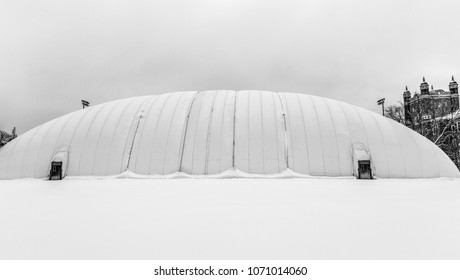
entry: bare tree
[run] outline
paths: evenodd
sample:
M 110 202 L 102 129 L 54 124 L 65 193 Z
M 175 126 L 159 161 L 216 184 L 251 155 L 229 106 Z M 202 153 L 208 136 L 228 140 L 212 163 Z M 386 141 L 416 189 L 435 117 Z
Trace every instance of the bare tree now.
M 456 165 L 460 170 L 460 111 L 452 112 L 450 104 L 442 104 L 439 106 L 434 106 L 429 99 L 425 102 L 417 102 L 411 109 L 409 116 L 412 123 L 407 126 L 429 139 L 444 151 Z M 400 101 L 399 104 L 388 106 L 385 110 L 385 116 L 399 122 L 404 124 L 404 106 Z
M 438 139 L 436 144 L 447 154 L 456 165 L 459 169 L 460 167 L 459 146 L 460 133 L 456 130 L 449 129 L 449 130 L 444 131 L 444 132 Z
M 0 148 L 7 144 L 7 143 L 15 138 L 16 138 L 16 128 L 14 128 L 11 134 L 8 133 L 4 131 L 0 130 Z
M 387 117 L 396 121 L 400 123 L 404 123 L 404 108 L 402 103 L 401 102 L 397 102 L 399 103 L 395 105 L 391 105 L 387 106 L 384 110 L 386 118 Z

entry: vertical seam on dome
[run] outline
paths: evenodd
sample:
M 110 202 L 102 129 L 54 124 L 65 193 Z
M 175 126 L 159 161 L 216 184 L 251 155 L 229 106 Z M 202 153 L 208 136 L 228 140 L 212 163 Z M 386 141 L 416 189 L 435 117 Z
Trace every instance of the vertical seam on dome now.
M 212 102 L 210 114 L 209 119 L 207 134 L 206 145 L 205 165 L 205 174 L 208 174 L 208 166 L 209 148 L 210 142 L 211 128 L 213 117 L 214 108 L 217 95 L 219 92 L 220 91 L 216 91 Z
M 248 144 L 247 149 L 248 167 L 248 173 L 251 173 L 250 162 L 251 164 L 250 157 L 250 132 L 250 113 L 249 115 L 250 109 L 250 94 L 248 91 L 247 96 L 247 134 Z
M 339 172 L 339 177 L 342 173 L 341 174 L 340 157 L 340 151 L 338 143 L 337 131 L 336 131 L 334 118 L 328 103 L 327 99 L 322 99 L 326 106 L 328 110 L 330 118 L 331 118 L 332 126 L 334 133 L 334 137 L 336 145 L 338 162 Z
M 289 150 L 292 155 L 294 150 L 293 145 L 292 137 L 291 133 L 292 129 L 292 125 L 290 120 L 289 105 L 286 97 L 286 93 L 284 92 L 281 93 L 283 97 L 284 103 L 286 106 L 286 114 L 287 118 L 285 118 L 286 122 L 287 145 L 288 152 L 289 154 Z M 292 161 L 292 165 L 290 164 L 289 163 L 289 167 L 292 171 L 295 166 L 295 162 L 294 157 L 293 155 L 288 158 L 288 162 Z M 288 127 L 288 122 L 289 124 L 289 130 Z M 290 150 L 289 149 L 290 146 Z M 291 168 L 292 166 L 292 170 Z
M 40 156 L 40 152 L 42 151 L 43 145 L 47 138 L 49 133 L 56 125 L 59 121 L 59 119 L 55 119 L 53 124 L 50 126 L 48 130 L 45 134 L 41 143 L 39 147 L 39 151 L 36 156 L 35 161 L 34 178 L 38 177 L 37 176 L 37 166 L 39 165 L 39 161 L 38 160 Z M 71 118 L 70 116 L 69 119 L 65 122 L 67 123 Z M 53 147 L 53 151 L 52 151 L 54 154 L 55 147 Z M 62 130 L 61 131 L 62 133 Z
M 133 139 L 131 147 L 128 153 L 128 158 L 125 166 L 124 164 L 125 152 L 127 148 L 129 138 L 129 134 L 133 125 L 133 124 L 137 119 L 138 123 L 137 126 L 138 126 L 142 117 L 143 108 L 145 103 L 150 99 L 146 98 L 139 106 L 136 111 L 136 113 L 135 113 L 126 137 L 125 144 L 123 149 L 123 153 L 121 163 L 122 165 L 120 170 L 127 171 L 129 167 L 131 153 L 132 149 L 132 145 L 134 144 L 134 140 L 136 136 L 137 131 L 134 131 Z M 140 116 L 138 121 L 137 118 L 139 112 L 141 112 L 141 116 Z
M 196 91 L 194 95 L 192 101 L 191 101 L 188 109 L 187 112 L 185 123 L 183 131 L 182 139 L 182 143 L 180 153 L 179 172 L 182 172 L 182 167 L 184 151 L 186 138 L 189 120 L 191 111 L 195 100 L 200 91 Z
M 84 153 L 84 149 L 86 145 L 88 135 L 90 130 L 93 126 L 95 121 L 99 115 L 108 104 L 110 104 L 111 103 L 106 103 L 103 105 L 101 105 L 99 109 L 94 116 L 85 133 L 85 136 L 82 143 L 82 150 L 81 150 L 79 159 L 78 164 L 78 174 L 80 174 L 81 162 L 82 157 Z
M 289 161 L 289 157 L 288 150 L 289 152 L 288 145 L 288 136 L 286 118 L 286 112 L 284 109 L 283 103 L 280 96 L 278 91 L 275 92 L 278 97 L 280 104 L 282 112 L 283 126 L 284 132 L 283 130 L 284 136 L 284 151 L 285 155 L 286 167 L 288 169 L 290 169 Z M 277 127 L 276 125 L 277 140 L 278 142 L 278 132 Z M 278 144 L 277 146 L 278 155 L 279 157 Z M 275 105 L 275 114 L 276 112 L 276 103 Z M 279 167 L 279 171 L 281 171 L 280 169 Z
M 72 135 L 69 141 L 69 145 L 70 149 L 71 149 L 72 149 L 72 145 L 73 139 L 75 135 L 76 130 L 77 130 L 81 123 L 84 118 L 92 111 L 93 111 L 95 107 L 90 107 L 83 115 L 78 122 L 74 129 L 72 133 Z M 67 164 L 67 170 L 70 170 L 71 161 L 70 155 L 72 151 L 70 150 Z
M 133 138 L 130 149 L 128 155 L 127 165 L 126 169 L 129 170 L 131 157 L 132 156 L 132 152 L 135 141 L 137 134 L 140 123 L 142 119 L 143 115 L 142 115 L 144 111 L 142 110 L 141 109 L 140 115 L 138 119 L 138 120 L 135 131 L 134 132 Z
M 403 160 L 404 168 L 404 178 L 407 178 L 407 174 L 406 161 L 403 151 L 403 150 L 400 139 L 396 130 L 395 131 L 395 126 L 390 120 L 386 120 L 389 125 L 390 125 L 392 129 L 396 139 L 397 139 L 399 146 L 400 154 Z
M 119 116 L 118 121 L 117 119 L 116 125 L 111 138 L 112 139 L 109 146 L 109 153 L 105 164 L 106 174 L 107 176 L 108 170 L 108 165 L 111 153 L 111 148 L 113 144 L 115 137 L 116 139 L 115 134 L 122 118 L 124 114 L 125 114 L 127 110 L 136 99 L 137 98 L 132 98 L 129 102 L 125 107 Z M 122 152 L 122 157 L 124 157 L 124 155 L 125 147 Z M 129 135 L 125 136 L 128 137 L 128 136 Z
M 42 151 L 43 143 L 45 142 L 48 135 L 51 130 L 56 124 L 59 120 L 60 119 L 55 119 L 53 123 L 48 129 L 43 138 L 39 146 L 38 150 L 37 155 L 35 158 L 35 166 L 33 174 L 33 175 L 35 179 L 37 177 L 36 172 L 37 174 L 38 159 L 40 156 L 40 152 Z
M 297 103 L 299 107 L 301 113 L 301 117 L 303 126 L 303 130 L 305 138 L 305 146 L 307 154 L 306 153 L 307 170 L 307 174 L 310 174 L 311 176 L 310 163 L 310 156 L 308 146 L 308 140 L 306 126 L 303 109 L 301 103 L 299 96 L 300 95 L 295 94 L 296 100 L 297 98 Z
M 276 149 L 277 167 L 277 171 L 278 173 L 281 172 L 280 162 L 281 160 L 279 154 L 280 153 L 279 148 L 279 142 L 278 123 L 277 112 L 276 105 L 275 94 L 279 97 L 277 92 L 271 92 L 271 94 L 273 105 L 273 113 L 274 121 L 275 133 Z M 284 111 L 282 109 L 283 113 L 284 115 Z M 281 104 L 281 99 L 280 102 Z M 284 125 L 283 128 L 284 130 Z
M 366 147 L 368 151 L 370 160 L 371 160 L 371 167 L 373 166 L 375 167 L 375 161 L 373 164 L 373 157 L 371 151 L 371 146 L 368 138 L 367 131 L 364 125 L 360 114 L 359 113 L 359 112 L 355 106 L 351 105 L 351 107 L 358 117 L 360 126 L 361 126 L 363 132 L 366 139 Z M 375 170 L 374 169 L 375 175 L 377 172 L 377 168 L 374 168 Z M 354 161 L 353 163 L 353 169 L 354 167 Z
M 195 161 L 195 150 L 196 138 L 198 134 L 198 128 L 200 121 L 201 109 L 203 105 L 203 101 L 201 99 L 201 102 L 199 102 L 199 108 L 197 109 L 198 111 L 196 119 L 195 128 L 193 138 L 193 144 L 191 145 L 192 153 L 191 159 L 190 174 L 193 174 L 193 168 Z M 187 135 L 185 135 L 184 142 L 184 153 L 185 151 L 185 146 L 187 143 Z M 193 107 L 190 108 L 190 113 L 188 116 L 189 120 L 192 113 Z M 189 122 L 190 121 L 187 121 L 187 127 Z M 204 93 L 200 92 L 198 93 L 202 94 Z M 206 90 L 205 93 L 203 94 L 206 94 Z M 188 128 L 187 131 L 185 132 L 188 132 Z M 203 99 L 204 98 L 206 97 L 201 98 Z
M 165 100 L 162 105 L 155 124 L 153 136 L 153 139 L 156 139 L 156 136 L 158 129 L 159 124 L 162 117 L 163 112 L 169 100 L 174 94 L 175 93 L 172 93 L 168 94 Z M 149 161 L 148 174 L 151 174 L 151 169 L 153 157 L 152 156 L 154 148 L 152 148 L 148 159 Z M 163 156 L 163 160 L 161 168 L 162 170 L 163 175 L 164 173 L 164 157 L 166 156 Z M 181 92 L 180 94 L 179 101 L 182 97 L 182 93 Z M 174 116 L 174 111 L 171 118 L 172 120 Z M 176 107 L 179 102 L 176 102 L 175 105 Z M 156 141 L 152 141 L 152 146 L 155 142 Z M 165 148 L 165 152 L 166 154 L 166 150 Z
M 237 102 L 238 90 L 236 90 L 235 93 L 233 113 L 233 141 L 232 146 L 233 144 L 232 153 L 232 168 L 236 169 L 235 162 L 235 149 L 236 129 L 236 112 Z
M 391 172 L 390 171 L 390 167 L 388 157 L 388 153 L 385 141 L 384 140 L 384 133 L 383 133 L 379 123 L 375 118 L 374 114 L 376 113 L 369 112 L 370 116 L 371 115 L 374 122 L 377 126 L 381 136 L 381 141 L 383 144 L 383 148 L 385 155 L 385 160 L 387 163 L 387 177 L 390 177 Z
M 262 171 L 264 175 L 265 173 L 265 147 L 264 134 L 263 136 L 264 131 L 264 127 L 263 110 L 263 100 L 261 91 L 259 91 L 259 104 L 260 110 L 261 124 L 260 122 L 261 128 L 261 132 L 262 150 Z
M 221 134 L 219 138 L 219 169 L 218 169 L 220 174 L 222 171 L 221 167 L 222 165 L 222 142 L 223 144 L 225 140 L 223 131 L 224 131 L 225 118 L 226 112 L 226 106 L 229 94 L 227 93 L 229 92 L 225 92 L 225 97 L 223 105 L 222 115 L 220 129 L 221 127 Z
M 158 96 L 151 96 L 149 100 L 149 102 L 152 101 L 147 110 L 145 117 L 144 126 L 145 126 L 151 114 L 152 108 L 157 102 L 159 98 Z M 142 129 L 139 133 L 139 137 L 135 137 L 140 140 L 138 140 L 139 148 L 141 142 L 142 141 L 145 129 Z M 138 156 L 139 152 L 139 149 L 138 147 L 136 155 L 136 159 L 134 167 L 137 171 L 137 167 L 139 158 Z M 146 106 L 147 108 L 147 105 Z
M 55 150 L 61 146 L 57 147 L 57 145 L 68 123 L 76 116 L 77 116 L 80 111 L 76 111 L 78 112 L 74 112 L 64 124 L 59 133 L 54 144 L 53 149 L 52 156 L 54 156 L 54 152 L 57 151 Z M 68 143 L 69 148 L 68 155 L 66 171 L 68 170 L 70 161 L 70 156 L 71 148 L 70 143 Z M 51 163 L 48 163 L 48 168 L 50 164 Z M 38 164 L 38 159 L 40 158 L 37 158 L 37 162 Z M 64 177 L 67 174 L 63 174 Z M 47 160 L 51 160 L 51 158 L 50 158 Z
M 353 135 L 350 126 L 348 118 L 346 113 L 345 110 L 344 110 L 341 102 L 338 102 L 339 107 L 341 110 L 345 118 L 346 124 L 347 122 L 348 131 L 348 135 L 351 141 L 351 145 L 353 146 L 354 142 Z M 350 155 L 351 159 L 351 164 L 352 174 L 354 177 L 355 173 L 354 168 L 353 155 L 351 151 Z
M 367 131 L 364 126 L 363 123 L 361 116 L 357 110 L 355 106 L 352 106 L 353 109 L 357 115 L 360 121 L 359 123 L 362 128 L 364 132 L 364 135 L 366 139 L 366 142 L 367 146 L 370 146 L 370 143 L 368 138 Z
M 320 125 L 318 116 L 317 111 L 313 98 L 309 95 L 306 96 L 310 99 L 310 102 L 312 105 L 315 113 L 317 125 L 318 126 L 319 134 L 321 141 L 320 140 L 322 156 L 323 160 L 322 159 L 323 166 L 323 170 L 322 174 L 325 175 L 326 170 L 325 169 L 324 149 L 322 135 L 321 131 L 321 127 Z
M 91 106 L 90 106 L 88 110 L 85 112 L 83 114 L 76 125 L 74 131 L 73 129 L 72 134 L 69 141 L 69 146 L 72 147 L 73 138 L 75 134 L 76 131 L 80 125 L 82 121 L 90 112 L 94 110 L 95 107 Z
M 193 139 L 193 144 L 191 145 L 192 149 L 191 164 L 190 173 L 193 174 L 194 172 L 195 152 L 196 143 L 196 139 L 198 136 L 198 127 L 200 122 L 200 118 L 203 106 L 203 99 L 207 97 L 205 96 L 203 96 L 203 97 L 199 103 L 198 114 L 197 112 L 196 122 Z M 203 92 L 205 93 L 200 93 L 205 95 L 209 92 L 207 91 Z M 190 110 L 190 116 L 191 114 L 192 110 L 191 112 Z
M 93 155 L 92 166 L 91 164 L 92 170 L 92 174 L 94 177 L 94 165 L 96 157 L 96 155 L 99 149 L 98 148 L 100 141 L 101 136 L 104 129 L 106 125 L 107 121 L 110 117 L 117 106 L 121 104 L 123 100 L 119 100 L 111 109 L 104 121 L 104 122 L 100 130 L 99 134 L 97 138 L 96 144 L 95 151 Z
M 417 152 L 419 156 L 420 164 L 422 172 L 422 176 L 420 177 L 423 177 L 424 171 L 422 159 L 422 157 L 420 152 L 420 148 L 418 143 L 414 137 L 413 133 L 411 132 L 418 133 L 416 132 L 412 130 L 413 131 L 409 131 L 409 134 L 415 145 L 417 149 Z M 422 137 L 424 137 L 423 135 Z
M 31 142 L 34 137 L 38 132 L 39 130 L 43 128 L 43 127 L 46 123 L 36 128 L 35 132 L 32 134 L 24 150 L 24 152 L 21 158 L 21 161 L 19 165 L 20 169 L 20 178 L 24 178 L 23 175 L 23 165 L 27 152 L 28 149 Z

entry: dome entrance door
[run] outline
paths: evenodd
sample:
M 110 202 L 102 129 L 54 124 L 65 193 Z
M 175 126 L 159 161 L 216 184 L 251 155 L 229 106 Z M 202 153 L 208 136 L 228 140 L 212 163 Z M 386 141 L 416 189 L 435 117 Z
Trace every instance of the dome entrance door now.
M 70 147 L 68 146 L 61 146 L 55 150 L 54 154 L 51 160 L 51 163 L 49 167 L 49 174 L 48 176 L 49 180 L 61 180 L 66 177 L 69 155 L 69 151 Z
M 358 179 L 372 179 L 372 173 L 371 169 L 370 160 L 359 160 L 358 163 Z
M 352 146 L 353 175 L 358 179 L 375 179 L 375 167 L 373 164 L 371 156 L 369 150 L 365 144 L 359 143 L 354 143 Z
M 49 178 L 49 180 L 62 180 L 62 162 L 52 162 L 51 164 L 51 168 Z

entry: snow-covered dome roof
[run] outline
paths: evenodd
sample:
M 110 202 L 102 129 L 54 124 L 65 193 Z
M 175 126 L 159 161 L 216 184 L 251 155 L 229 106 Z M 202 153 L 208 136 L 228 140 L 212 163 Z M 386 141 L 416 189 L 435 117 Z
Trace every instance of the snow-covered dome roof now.
M 436 146 L 426 138 L 398 123 L 367 110 L 355 106 L 325 98 L 303 94 L 262 91 L 221 91 L 180 92 L 123 99 L 94 106 L 65 115 L 41 125 L 18 137 L 0 150 L 0 179 L 25 178 L 47 178 L 52 161 L 64 161 L 64 173 L 73 176 L 103 176 L 121 174 L 127 171 L 142 175 L 165 175 L 180 172 L 193 175 L 219 174 L 229 170 L 237 170 L 242 174 L 276 174 L 286 172 L 317 176 L 351 176 L 357 174 L 357 159 L 370 159 L 373 175 L 382 178 L 409 178 L 460 177 L 459 172 L 451 160 Z

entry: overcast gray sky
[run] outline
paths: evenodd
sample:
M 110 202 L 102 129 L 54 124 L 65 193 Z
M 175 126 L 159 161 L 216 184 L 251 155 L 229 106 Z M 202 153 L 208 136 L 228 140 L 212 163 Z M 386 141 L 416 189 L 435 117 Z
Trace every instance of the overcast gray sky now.
M 379 112 L 376 100 L 384 96 L 390 104 L 401 100 L 405 84 L 413 91 L 418 88 L 423 75 L 436 88 L 447 88 L 451 74 L 460 77 L 460 1 L 351 0 L 278 1 L 266 0 L 204 0 L 130 1 L 108 0 L 71 1 L 55 0 L 0 0 L 0 129 L 11 130 L 14 125 L 22 133 L 46 121 L 81 108 L 80 100 L 85 99 L 95 104 L 126 97 L 186 90 L 225 89 L 258 89 L 308 93 L 340 100 Z

